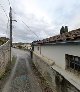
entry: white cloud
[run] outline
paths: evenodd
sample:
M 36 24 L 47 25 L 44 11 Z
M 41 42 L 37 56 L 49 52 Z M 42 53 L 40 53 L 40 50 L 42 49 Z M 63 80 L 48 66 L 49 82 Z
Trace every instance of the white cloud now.
M 59 30 L 62 25 L 68 25 L 70 30 L 72 30 L 72 29 L 80 27 L 80 21 L 79 23 L 80 14 L 79 9 L 80 11 L 80 1 L 78 0 L 11 0 L 11 2 L 13 10 L 14 11 L 15 11 L 17 15 L 16 16 L 13 11 L 13 15 L 13 19 L 19 20 L 18 21 L 17 23 L 13 22 L 13 41 L 17 41 L 21 42 L 19 41 L 27 42 L 39 39 L 42 39 L 46 37 L 52 36 L 58 34 L 59 34 Z M 0 19 L 1 17 L 0 24 L 0 30 L 1 28 L 0 32 L 1 34 L 0 36 L 4 34 L 6 34 L 7 23 L 7 19 L 2 9 L 0 7 Z M 4 9 L 6 10 L 7 16 L 9 12 L 9 7 L 8 2 L 7 0 L 1 0 L 0 2 L 4 7 Z M 21 16 L 21 19 L 30 27 L 30 29 L 38 35 L 38 37 L 34 35 L 35 34 L 31 32 L 22 22 L 19 18 L 18 16 Z M 9 36 L 9 27 L 7 33 Z

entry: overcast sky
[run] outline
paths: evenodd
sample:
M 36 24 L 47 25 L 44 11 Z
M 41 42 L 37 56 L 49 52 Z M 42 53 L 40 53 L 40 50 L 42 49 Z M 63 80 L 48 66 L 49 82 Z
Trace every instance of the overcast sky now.
M 80 28 L 80 0 L 10 0 L 11 6 L 12 4 L 13 12 L 13 19 L 16 19 L 17 21 L 18 22 L 13 22 L 13 41 L 16 42 L 30 42 L 32 41 L 41 39 L 49 37 L 54 35 L 59 34 L 59 29 L 60 31 L 61 26 L 68 26 L 69 28 L 69 30 L 76 29 L 76 28 Z M 2 5 L 5 10 L 8 16 L 9 11 L 9 7 L 8 0 L 0 0 L 0 5 L 1 3 L 0 8 L 0 36 L 9 36 L 9 22 L 8 24 L 8 28 L 7 25 L 8 20 L 7 17 L 5 15 L 1 6 Z M 32 31 L 29 30 L 22 22 L 23 21 L 29 26 Z M 33 33 L 34 31 L 35 33 L 35 34 Z M 35 35 L 36 33 L 37 35 L 37 36 Z

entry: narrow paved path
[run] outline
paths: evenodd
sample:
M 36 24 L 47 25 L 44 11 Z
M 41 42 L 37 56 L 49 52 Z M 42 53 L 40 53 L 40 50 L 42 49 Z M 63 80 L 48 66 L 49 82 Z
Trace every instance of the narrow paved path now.
M 21 51 L 23 50 L 12 49 L 13 53 L 17 56 L 17 60 L 13 69 L 12 70 L 10 77 L 7 81 L 4 87 L 2 92 L 42 92 L 42 90 L 40 84 L 39 85 L 38 80 L 33 71 L 30 64 L 29 57 L 29 55 L 30 57 L 29 52 Z

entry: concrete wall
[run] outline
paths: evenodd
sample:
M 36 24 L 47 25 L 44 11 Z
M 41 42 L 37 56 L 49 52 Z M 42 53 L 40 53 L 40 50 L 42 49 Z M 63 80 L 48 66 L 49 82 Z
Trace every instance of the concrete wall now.
M 45 59 L 40 58 L 42 57 L 38 57 L 40 56 L 34 53 L 33 54 L 33 61 L 38 70 L 42 75 L 50 86 L 53 91 L 54 92 L 80 92 L 77 88 L 76 88 L 69 82 L 60 74 L 55 70 L 53 69 L 51 65 L 48 64 L 45 60 Z
M 52 60 L 56 63 L 55 64 L 64 69 L 65 69 L 66 62 L 65 61 L 65 54 L 71 54 L 69 55 L 79 56 L 80 58 L 80 45 L 46 45 L 44 46 L 40 46 L 42 47 L 39 46 L 34 46 L 34 51 L 37 52 L 37 53 L 42 55 L 43 56 L 47 57 L 47 58 Z M 38 47 L 40 48 L 38 51 Z
M 3 75 L 6 69 L 7 65 L 10 60 L 10 42 L 9 41 L 4 44 L 5 45 L 0 46 L 0 77 Z

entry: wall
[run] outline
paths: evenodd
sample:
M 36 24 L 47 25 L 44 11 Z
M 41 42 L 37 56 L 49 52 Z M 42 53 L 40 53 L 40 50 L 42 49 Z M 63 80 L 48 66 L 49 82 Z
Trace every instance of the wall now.
M 39 51 L 37 50 L 38 46 L 34 46 L 34 51 L 38 53 L 39 55 L 41 53 L 41 55 L 46 57 L 54 61 L 56 64 L 57 65 L 62 68 L 65 69 L 65 64 L 66 66 L 65 61 L 65 54 L 71 54 L 69 55 L 79 56 L 80 58 L 80 45 L 44 45 L 46 46 L 41 46 L 41 50 L 40 52 L 40 48 Z M 39 47 L 40 47 L 40 46 L 39 45 Z
M 33 61 L 38 70 L 42 75 L 50 86 L 53 91 L 54 92 L 80 92 L 77 88 L 76 88 L 69 82 L 60 74 L 51 67 L 52 66 L 48 64 L 45 59 L 43 59 L 40 57 L 38 57 L 40 56 L 34 53 L 33 54 Z
M 6 69 L 7 65 L 10 60 L 10 44 L 9 46 L 10 42 L 9 41 L 5 43 L 5 44 L 0 46 L 0 77 L 3 75 Z

